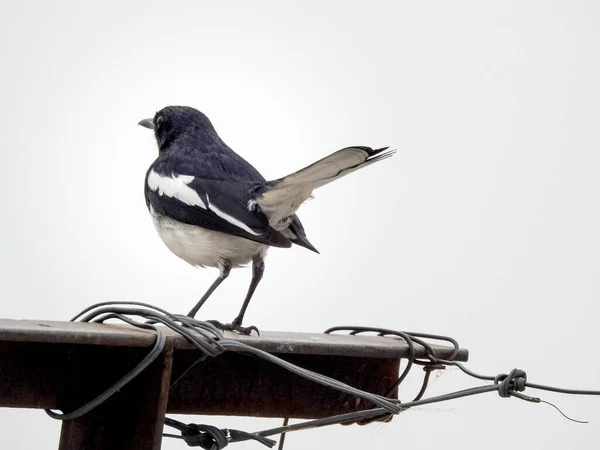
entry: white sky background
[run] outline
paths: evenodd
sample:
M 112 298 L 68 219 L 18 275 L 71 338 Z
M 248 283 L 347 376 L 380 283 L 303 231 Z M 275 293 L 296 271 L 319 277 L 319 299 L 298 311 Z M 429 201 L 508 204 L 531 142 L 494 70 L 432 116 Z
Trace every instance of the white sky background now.
M 145 2 L 4 2 L 0 24 L 0 158 L 3 219 L 0 223 L 0 317 L 65 320 L 92 303 L 110 300 L 142 300 L 185 314 L 217 275 L 216 269 L 196 270 L 172 255 L 156 235 L 142 197 L 144 173 L 157 154 L 153 134 L 136 123 L 168 104 L 196 106 L 211 118 L 222 138 L 268 178 L 280 177 L 347 145 L 390 146 L 399 150 L 394 157 L 324 188 L 299 211 L 309 236 L 322 255 L 299 248 L 270 251 L 264 277 L 245 319 L 265 330 L 321 331 L 335 324 L 357 324 L 452 335 L 471 352 L 470 368 L 490 375 L 523 367 L 533 382 L 577 388 L 600 389 L 600 363 L 595 356 L 598 324 L 599 271 L 600 115 L 600 3 L 592 1 L 336 2 Z M 290 434 L 285 448 L 389 448 L 393 444 L 416 450 L 443 444 L 449 448 L 597 449 L 600 444 L 600 398 L 577 398 L 528 390 L 560 406 L 566 414 L 592 422 L 588 425 L 571 424 L 550 407 L 487 395 L 410 411 L 384 425 L 338 427 Z M 60 426 L 41 411 L 2 409 L 0 413 L 0 449 L 56 449 Z M 200 312 L 200 317 L 230 320 L 237 314 L 250 279 L 249 269 L 235 270 Z M 187 420 L 252 431 L 274 426 L 280 421 L 237 418 L 191 417 Z M 480 384 L 452 370 L 434 383 L 428 394 L 439 394 Z M 401 399 L 410 400 L 417 390 L 417 377 L 402 388 Z M 167 441 L 163 449 L 187 449 L 183 442 Z M 235 448 L 260 448 L 259 444 L 247 443 Z

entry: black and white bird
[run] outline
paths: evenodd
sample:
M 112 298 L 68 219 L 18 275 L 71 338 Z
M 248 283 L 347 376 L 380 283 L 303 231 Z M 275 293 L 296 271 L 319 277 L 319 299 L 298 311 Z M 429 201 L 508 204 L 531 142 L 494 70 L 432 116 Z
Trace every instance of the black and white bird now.
M 263 275 L 265 257 L 269 247 L 290 247 L 295 244 L 318 253 L 317 249 L 308 240 L 301 222 L 295 213 L 302 203 L 309 198 L 313 190 L 352 172 L 389 157 L 394 153 L 386 148 L 374 149 L 361 146 L 344 148 L 298 171 L 277 180 L 267 181 L 255 168 L 226 145 L 217 133 L 207 116 L 194 108 L 182 106 L 169 106 L 157 112 L 153 118 L 141 120 L 138 124 L 155 131 L 159 154 L 146 173 L 145 184 L 145 200 L 158 233 L 166 245 L 173 253 L 193 266 L 219 268 L 220 274 L 188 315 L 193 318 L 198 310 L 233 269 L 252 262 L 252 279 L 240 312 L 231 324 L 223 325 L 227 329 L 247 334 L 256 327 L 242 327 L 243 317 L 254 292 Z

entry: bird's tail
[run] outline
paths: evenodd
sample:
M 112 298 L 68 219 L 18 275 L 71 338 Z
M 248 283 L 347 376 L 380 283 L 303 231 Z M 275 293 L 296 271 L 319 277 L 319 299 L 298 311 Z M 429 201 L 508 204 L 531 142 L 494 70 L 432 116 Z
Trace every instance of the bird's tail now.
M 395 150 L 387 151 L 388 147 L 377 149 L 360 146 L 355 147 L 349 147 L 338 151 L 300 170 L 280 179 L 268 182 L 257 190 L 256 203 L 267 216 L 272 227 L 276 229 L 289 225 L 289 220 L 304 201 L 309 198 L 313 190 L 357 170 L 394 155 Z

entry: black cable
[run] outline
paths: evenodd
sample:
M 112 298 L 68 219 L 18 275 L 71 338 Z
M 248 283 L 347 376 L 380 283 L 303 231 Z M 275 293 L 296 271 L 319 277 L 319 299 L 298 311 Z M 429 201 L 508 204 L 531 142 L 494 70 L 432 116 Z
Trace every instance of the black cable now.
M 50 409 L 45 409 L 45 412 L 51 417 L 58 420 L 69 420 L 77 418 L 90 411 L 105 401 L 110 397 L 117 392 L 149 366 L 157 357 L 161 355 L 166 342 L 166 338 L 163 331 L 156 327 L 151 327 L 156 330 L 156 340 L 152 349 L 135 367 L 119 380 L 110 387 L 88 403 L 77 409 L 68 413 L 59 413 L 55 412 Z
M 381 420 L 416 406 L 441 402 L 495 391 L 502 397 L 514 397 L 526 401 L 538 403 L 547 403 L 557 409 L 562 415 L 573 421 L 554 405 L 541 399 L 523 394 L 526 387 L 565 394 L 586 395 L 600 395 L 600 391 L 567 389 L 527 382 L 526 372 L 514 368 L 510 373 L 494 376 L 482 375 L 474 372 L 455 360 L 460 349 L 457 341 L 449 337 L 422 333 L 411 333 L 381 328 L 357 327 L 332 327 L 326 333 L 345 331 L 352 335 L 376 332 L 378 336 L 405 340 L 408 349 L 407 366 L 383 396 L 359 390 L 333 379 L 299 367 L 268 353 L 237 341 L 225 338 L 223 332 L 210 323 L 171 313 L 143 302 L 104 302 L 88 307 L 71 320 L 100 322 L 115 319 L 137 327 L 156 330 L 157 335 L 153 349 L 137 366 L 113 386 L 84 406 L 70 413 L 61 414 L 46 410 L 51 417 L 62 420 L 78 417 L 99 405 L 142 371 L 163 351 L 166 339 L 161 327 L 154 325 L 159 323 L 181 335 L 200 351 L 201 355 L 172 385 L 178 382 L 195 365 L 207 358 L 216 356 L 226 351 L 240 352 L 264 359 L 312 381 L 364 399 L 375 405 L 370 409 L 284 426 L 255 433 L 248 433 L 239 430 L 221 429 L 208 425 L 184 424 L 168 417 L 164 423 L 179 430 L 182 436 L 165 433 L 164 437 L 173 437 L 185 440 L 188 445 L 214 450 L 221 449 L 230 443 L 253 439 L 271 448 L 275 443 L 268 436 L 335 424 Z M 427 389 L 432 371 L 444 369 L 444 366 L 455 366 L 471 377 L 494 383 L 488 385 L 422 399 Z M 393 393 L 407 376 L 414 364 L 424 365 L 425 374 L 420 390 L 412 402 L 403 403 L 399 400 L 386 398 Z M 447 360 L 438 358 L 434 348 L 426 340 L 446 341 L 454 348 Z M 425 349 L 425 359 L 416 357 L 416 343 Z M 131 317 L 137 317 L 147 320 L 142 323 Z
M 584 390 L 561 388 L 547 385 L 525 382 L 525 387 L 552 392 L 573 395 L 584 395 L 595 396 L 600 395 L 600 390 Z M 479 379 L 489 381 L 494 381 L 497 377 L 478 374 L 468 369 L 462 364 L 455 361 L 439 360 L 440 363 L 457 367 L 469 376 Z
M 221 429 L 210 425 L 193 424 L 186 424 L 170 418 L 165 418 L 165 425 L 175 428 L 181 432 L 181 437 L 189 446 L 196 447 L 201 447 L 207 450 L 221 450 L 230 443 L 248 440 L 254 440 L 270 448 L 276 444 L 276 441 L 265 437 L 239 430 L 225 428 Z
M 283 450 L 285 444 L 286 434 L 285 432 L 284 432 L 280 434 L 279 444 L 278 446 L 278 450 Z M 289 423 L 289 417 L 286 416 L 283 421 L 283 427 L 287 427 Z
M 331 425 L 357 422 L 377 416 L 385 416 L 389 413 L 383 408 L 374 408 L 355 412 L 337 415 L 319 419 L 307 421 L 291 425 L 264 430 L 252 433 L 261 436 L 269 436 L 296 431 L 323 427 Z M 402 404 L 402 409 L 405 410 L 412 407 L 471 396 L 496 391 L 498 385 L 488 385 L 490 386 L 477 387 L 416 401 Z
M 532 383 L 527 382 L 525 387 L 541 390 L 565 394 L 578 395 L 591 395 L 593 396 L 600 395 L 600 391 L 594 390 L 582 390 L 561 388 L 550 386 Z

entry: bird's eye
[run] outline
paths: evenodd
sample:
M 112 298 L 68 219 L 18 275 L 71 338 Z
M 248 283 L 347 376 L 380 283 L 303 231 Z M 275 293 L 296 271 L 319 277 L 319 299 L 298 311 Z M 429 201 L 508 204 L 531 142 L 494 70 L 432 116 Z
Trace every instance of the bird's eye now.
M 156 128 L 158 129 L 163 121 L 163 117 L 162 116 L 158 116 L 156 119 Z

